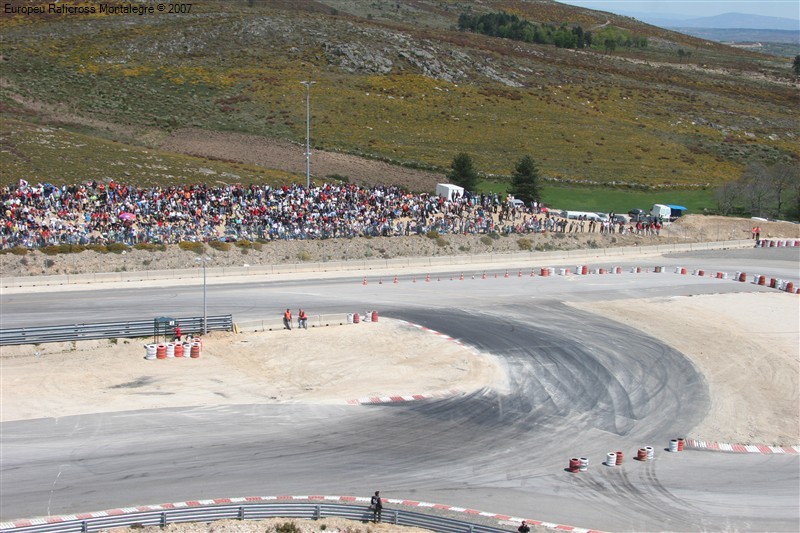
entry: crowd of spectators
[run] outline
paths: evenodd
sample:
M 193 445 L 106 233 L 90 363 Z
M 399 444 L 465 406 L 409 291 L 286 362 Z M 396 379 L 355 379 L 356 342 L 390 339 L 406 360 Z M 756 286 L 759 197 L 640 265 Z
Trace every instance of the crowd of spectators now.
M 23 182 L 18 186 L 0 188 L 0 248 L 20 247 L 36 248 L 60 244 L 158 243 L 173 244 L 183 241 L 239 240 L 316 239 L 367 236 L 399 236 L 435 232 L 468 234 L 596 231 L 649 233 L 651 229 L 608 223 L 578 224 L 562 219 L 538 204 L 525 207 L 501 199 L 498 195 L 467 195 L 449 200 L 430 194 L 412 194 L 394 186 L 359 187 L 353 184 L 325 184 L 308 188 L 297 185 L 278 187 L 254 185 L 197 185 L 139 188 L 114 182 L 102 183 L 93 181 L 78 185 L 55 186 L 50 184 L 31 186 Z

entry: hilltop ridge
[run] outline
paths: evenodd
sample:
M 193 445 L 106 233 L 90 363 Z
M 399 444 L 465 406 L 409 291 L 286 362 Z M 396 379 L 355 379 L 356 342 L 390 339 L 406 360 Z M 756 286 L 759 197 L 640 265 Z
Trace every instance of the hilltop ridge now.
M 208 152 L 176 150 L 169 138 L 189 128 L 196 136 L 233 133 L 261 137 L 267 145 L 276 141 L 303 144 L 305 132 L 305 91 L 298 81 L 311 78 L 311 141 L 314 151 L 338 152 L 442 175 L 457 152 L 470 152 L 484 175 L 508 176 L 516 159 L 531 154 L 545 175 L 556 180 L 679 185 L 715 185 L 738 176 L 749 161 L 771 162 L 798 160 L 798 96 L 788 62 L 657 28 L 633 19 L 542 0 L 467 2 L 420 0 L 391 2 L 305 0 L 300 2 L 200 2 L 191 13 L 158 16 L 12 17 L 1 22 L 8 38 L 0 48 L 5 71 L 0 84 L 3 182 L 34 181 L 71 184 L 87 178 L 166 184 L 201 180 L 203 168 L 211 168 L 229 182 L 300 181 L 303 175 L 273 161 L 252 162 Z M 458 15 L 506 11 L 537 24 L 581 28 L 601 39 L 624 43 L 633 36 L 646 41 L 646 47 L 592 45 L 578 50 L 458 31 Z

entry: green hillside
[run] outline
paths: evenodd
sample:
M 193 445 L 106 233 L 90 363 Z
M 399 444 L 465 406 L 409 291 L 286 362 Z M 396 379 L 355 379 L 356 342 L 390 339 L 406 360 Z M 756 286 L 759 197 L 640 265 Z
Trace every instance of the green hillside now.
M 798 91 L 792 84 L 790 62 L 654 28 L 631 19 L 546 1 L 348 0 L 194 2 L 190 13 L 141 15 L 18 15 L 0 20 L 3 33 L 0 102 L 4 150 L 0 151 L 3 184 L 23 178 L 56 183 L 123 174 L 132 182 L 197 180 L 211 163 L 178 154 L 160 154 L 159 169 L 130 165 L 115 155 L 116 168 L 101 156 L 122 148 L 128 153 L 157 149 L 165 135 L 182 128 L 246 133 L 303 143 L 305 136 L 305 90 L 300 80 L 315 80 L 311 93 L 314 149 L 340 151 L 425 168 L 446 169 L 457 152 L 471 153 L 480 171 L 490 175 L 508 175 L 518 158 L 531 154 L 545 176 L 570 183 L 712 186 L 738 177 L 749 161 L 792 161 L 800 157 Z M 531 22 L 592 32 L 597 42 L 583 49 L 562 48 L 457 30 L 459 15 L 503 12 Z M 225 161 L 214 161 L 214 173 L 228 173 L 245 182 L 286 177 Z M 603 46 L 609 35 L 643 38 L 646 46 Z M 70 148 L 72 142 L 91 148 Z

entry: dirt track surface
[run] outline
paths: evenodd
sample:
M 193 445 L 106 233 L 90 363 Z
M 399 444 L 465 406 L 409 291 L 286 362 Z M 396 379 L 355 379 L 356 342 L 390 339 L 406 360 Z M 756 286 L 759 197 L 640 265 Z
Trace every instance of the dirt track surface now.
M 285 141 L 237 133 L 219 132 L 191 129 L 182 129 L 176 131 L 159 144 L 160 149 L 201 157 L 246 163 L 291 172 L 304 174 L 306 169 L 305 156 L 305 147 Z M 435 190 L 435 185 L 445 180 L 444 174 L 412 169 L 347 154 L 315 150 L 312 149 L 311 164 L 311 175 L 318 178 L 336 174 L 348 177 L 352 183 L 369 186 L 399 184 L 411 191 L 428 192 Z

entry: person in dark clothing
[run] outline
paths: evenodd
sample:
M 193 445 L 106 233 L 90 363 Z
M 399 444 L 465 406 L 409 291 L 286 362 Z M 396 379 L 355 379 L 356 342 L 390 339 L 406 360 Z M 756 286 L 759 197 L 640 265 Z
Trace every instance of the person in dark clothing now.
M 371 503 L 370 507 L 373 512 L 373 522 L 378 522 L 381 520 L 382 504 L 382 500 L 380 496 L 380 491 L 375 491 L 374 495 L 371 498 Z
M 521 525 L 518 528 L 518 532 L 521 533 L 529 533 L 531 528 L 527 525 L 526 521 L 522 521 Z

